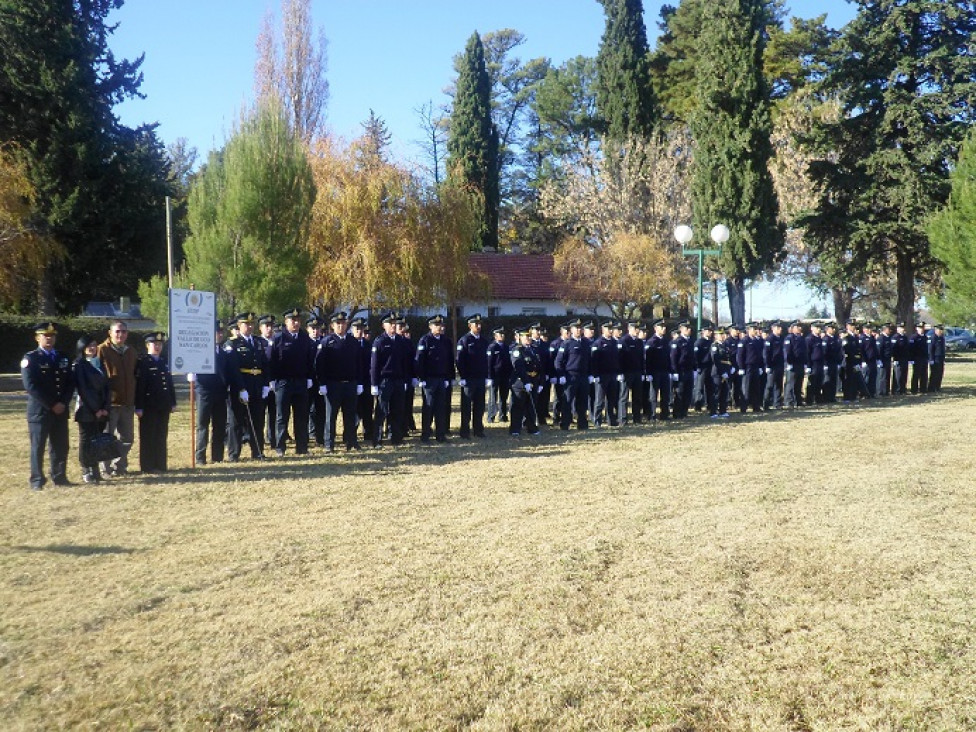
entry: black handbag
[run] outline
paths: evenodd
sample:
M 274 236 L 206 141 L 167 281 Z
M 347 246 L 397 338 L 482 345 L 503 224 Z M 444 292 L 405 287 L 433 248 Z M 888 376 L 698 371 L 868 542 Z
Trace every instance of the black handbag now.
M 91 438 L 89 445 L 89 452 L 90 456 L 94 461 L 103 462 L 107 462 L 115 459 L 121 457 L 123 453 L 122 444 L 114 435 L 107 433 L 100 433 Z

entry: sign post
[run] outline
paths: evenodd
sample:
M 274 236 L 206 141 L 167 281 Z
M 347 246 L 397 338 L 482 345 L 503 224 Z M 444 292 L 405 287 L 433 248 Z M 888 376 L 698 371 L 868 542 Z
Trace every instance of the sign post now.
M 214 374 L 216 369 L 216 345 L 215 340 L 216 298 L 213 292 L 179 289 L 169 289 L 170 371 L 174 374 Z M 195 468 L 195 430 L 195 382 L 190 382 L 190 400 L 191 468 Z

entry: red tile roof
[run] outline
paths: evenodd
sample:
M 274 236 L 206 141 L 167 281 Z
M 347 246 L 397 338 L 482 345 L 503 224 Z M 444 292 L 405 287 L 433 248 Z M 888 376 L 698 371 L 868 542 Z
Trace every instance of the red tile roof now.
M 487 276 L 491 284 L 491 297 L 497 300 L 554 300 L 559 299 L 555 289 L 553 255 L 500 254 L 496 253 L 471 253 L 469 257 L 469 264 L 472 271 Z

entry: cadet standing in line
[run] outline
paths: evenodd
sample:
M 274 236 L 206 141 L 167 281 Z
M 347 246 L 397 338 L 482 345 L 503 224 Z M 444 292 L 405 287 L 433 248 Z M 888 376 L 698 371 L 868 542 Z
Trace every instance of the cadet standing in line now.
M 763 395 L 761 384 L 763 361 L 764 340 L 760 337 L 758 323 L 751 322 L 746 324 L 747 335 L 739 341 L 737 348 L 737 360 L 738 372 L 742 380 L 742 402 L 740 408 L 741 413 L 745 414 L 750 406 L 755 414 L 763 411 L 762 405 Z
M 32 490 L 41 490 L 47 481 L 44 475 L 44 450 L 48 447 L 51 479 L 55 485 L 66 486 L 71 484 L 66 475 L 67 458 L 69 446 L 68 425 L 68 407 L 74 388 L 70 359 L 55 349 L 57 331 L 54 322 L 44 322 L 34 327 L 35 338 L 38 348 L 25 354 L 20 364 L 22 381 L 27 394 L 27 418 L 30 443 L 30 486 Z
M 808 378 L 806 397 L 805 401 L 808 406 L 824 402 L 823 387 L 826 371 L 826 341 L 822 322 L 816 321 L 810 325 L 810 333 L 806 336 L 807 361 L 805 370 Z
M 262 390 L 265 415 L 264 419 L 265 427 L 265 446 L 270 450 L 277 450 L 276 417 L 277 412 L 274 391 L 270 382 L 270 373 L 268 373 L 268 382 L 262 386 Z M 260 342 L 263 347 L 266 364 L 270 364 L 271 349 L 275 333 L 275 316 L 271 314 L 263 314 L 258 321 L 260 336 Z
M 822 391 L 824 403 L 835 403 L 836 399 L 838 376 L 840 367 L 844 360 L 844 356 L 837 330 L 837 324 L 832 321 L 825 324 L 825 334 L 823 339 L 824 347 L 824 381 Z
M 944 373 L 946 358 L 946 348 L 944 332 L 944 325 L 939 324 L 934 326 L 933 332 L 929 337 L 928 345 L 929 351 L 929 362 L 930 374 L 928 387 L 930 392 L 937 392 L 941 391 L 941 386 Z
M 926 393 L 928 389 L 929 340 L 926 334 L 926 325 L 923 321 L 915 325 L 916 333 L 909 338 L 909 363 L 912 367 L 911 394 Z
M 229 368 L 233 371 L 235 384 L 239 389 L 231 394 L 230 399 L 232 407 L 233 422 L 229 433 L 228 460 L 233 463 L 239 460 L 243 442 L 248 441 L 252 459 L 264 460 L 264 422 L 265 412 L 263 399 L 270 377 L 266 360 L 264 343 L 252 333 L 257 316 L 252 312 L 237 314 L 238 336 L 228 341 L 225 347 L 228 357 Z
M 498 327 L 493 330 L 493 342 L 487 347 L 488 357 L 488 375 L 490 382 L 490 396 L 488 410 L 488 422 L 492 423 L 497 419 L 502 422 L 507 422 L 509 418 L 508 402 L 510 387 L 511 363 L 509 346 L 505 340 L 505 327 Z
M 485 438 L 484 423 L 486 384 L 489 378 L 488 361 L 488 342 L 481 334 L 482 327 L 481 314 L 476 314 L 467 318 L 468 332 L 459 339 L 456 349 L 456 367 L 461 391 L 459 436 L 465 439 L 472 437 Z
M 424 393 L 424 402 L 422 408 L 421 433 L 421 442 L 429 443 L 432 433 L 437 442 L 446 442 L 445 400 L 449 382 L 454 376 L 453 348 L 444 335 L 445 319 L 441 314 L 428 318 L 429 332 L 422 337 L 418 343 L 414 362 L 416 377 Z
M 712 414 L 711 404 L 714 399 L 714 395 L 711 374 L 711 364 L 712 354 L 711 347 L 714 335 L 713 327 L 709 324 L 703 324 L 700 332 L 694 342 L 695 372 L 694 387 L 692 401 L 696 412 L 707 407 Z
M 561 430 L 568 430 L 575 416 L 578 430 L 588 429 L 587 407 L 590 346 L 581 336 L 582 323 L 578 319 L 570 323 L 570 338 L 563 342 L 557 352 L 555 364 L 556 370 L 566 378 L 560 426 Z
M 789 324 L 789 331 L 783 342 L 785 378 L 784 395 L 784 403 L 787 408 L 794 409 L 803 404 L 803 385 L 808 366 L 807 342 L 803 335 L 801 321 L 795 320 Z
M 695 358 L 691 336 L 690 322 L 684 321 L 679 324 L 678 337 L 670 344 L 670 376 L 674 390 L 673 413 L 675 418 L 683 418 L 688 415 L 694 384 Z
M 546 375 L 552 399 L 550 408 L 554 427 L 561 423 L 561 411 L 564 400 L 563 395 L 565 384 L 565 377 L 558 372 L 555 366 L 555 358 L 561 345 L 569 336 L 569 328 L 568 323 L 562 323 L 560 327 L 560 334 L 548 343 L 548 353 L 545 365 L 546 369 Z
M 644 343 L 638 336 L 641 324 L 637 322 L 629 322 L 627 326 L 628 332 L 619 339 L 618 347 L 620 354 L 620 367 L 623 377 L 620 383 L 620 391 L 618 409 L 618 418 L 621 424 L 625 424 L 629 421 L 635 424 L 641 423 L 643 410 Z M 628 419 L 628 401 L 630 405 L 630 416 Z
M 878 348 L 880 363 L 878 378 L 878 385 L 877 389 L 880 396 L 887 396 L 891 393 L 893 344 L 892 337 L 892 323 L 884 323 L 881 328 L 881 332 L 878 337 Z
M 311 387 L 315 350 L 311 340 L 301 327 L 301 313 L 297 307 L 284 313 L 285 329 L 275 337 L 271 351 L 270 373 L 274 386 L 277 409 L 276 419 L 278 448 L 276 452 L 279 457 L 285 455 L 285 437 L 290 416 L 292 418 L 295 442 L 295 454 L 300 455 L 308 454 L 308 391 Z
M 402 337 L 397 334 L 397 315 L 391 312 L 385 315 L 382 320 L 383 332 L 374 339 L 371 349 L 370 374 L 370 392 L 375 399 L 375 411 L 373 421 L 372 447 L 379 447 L 386 434 L 390 434 L 390 443 L 395 446 L 403 443 L 405 421 L 402 413 L 405 407 L 409 374 L 404 370 L 405 362 L 403 351 L 409 347 Z
M 224 336 L 222 323 L 218 320 L 215 324 L 215 339 L 216 345 L 214 374 L 187 374 L 187 380 L 196 383 L 196 428 L 195 460 L 198 465 L 205 465 L 207 461 L 207 447 L 209 441 L 211 462 L 218 463 L 223 460 L 225 443 L 227 435 L 227 404 L 231 394 L 237 395 L 244 385 L 231 368 L 230 355 L 223 347 Z
M 732 362 L 733 353 L 728 349 L 727 332 L 725 328 L 717 328 L 714 339 L 710 344 L 711 362 L 708 377 L 712 382 L 712 400 L 709 406 L 709 413 L 711 418 L 730 418 L 728 410 L 730 395 L 731 379 L 736 370 Z
M 371 344 L 368 337 L 368 324 L 364 318 L 358 317 L 350 321 L 350 329 L 359 347 L 359 358 L 357 374 L 357 414 L 358 424 L 362 426 L 362 440 L 371 442 L 374 434 L 373 423 L 374 399 L 371 391 L 370 372 Z
M 327 409 L 325 396 L 320 388 L 324 385 L 319 382 L 313 367 L 312 384 L 308 392 L 309 413 L 308 422 L 309 439 L 318 447 L 326 447 L 326 431 Z M 312 314 L 306 322 L 306 331 L 312 343 L 313 349 L 317 350 L 323 338 L 324 323 L 317 315 Z
M 765 370 L 766 380 L 763 399 L 764 410 L 779 409 L 783 408 L 783 395 L 785 368 L 785 358 L 783 349 L 782 324 L 778 319 L 770 323 L 770 331 L 764 340 L 763 366 Z
M 867 394 L 871 397 L 877 396 L 877 381 L 880 362 L 880 358 L 874 325 L 870 322 L 864 322 L 859 337 L 862 356 L 862 377 Z
M 396 323 L 396 331 L 405 346 L 402 351 L 404 377 L 406 381 L 404 400 L 404 407 L 400 416 L 403 421 L 402 432 L 405 435 L 418 432 L 415 417 L 416 390 L 420 382 L 416 376 L 415 357 L 416 351 L 414 342 L 411 336 L 409 323 L 402 317 L 398 317 Z
M 315 380 L 319 385 L 318 394 L 325 400 L 325 447 L 330 453 L 335 450 L 338 418 L 341 412 L 343 422 L 343 443 L 347 451 L 361 449 L 357 436 L 356 409 L 359 385 L 358 380 L 360 352 L 360 345 L 348 330 L 348 315 L 344 312 L 338 312 L 330 318 L 332 332 L 319 340 L 314 362 Z
M 667 338 L 667 324 L 662 318 L 653 323 L 654 333 L 647 341 L 645 345 L 645 376 L 649 384 L 649 396 L 652 421 L 660 419 L 665 420 L 670 419 L 671 384 L 670 373 L 670 342 Z
M 606 321 L 601 324 L 601 336 L 593 341 L 590 348 L 590 372 L 595 380 L 595 389 L 592 419 L 594 426 L 599 427 L 607 425 L 614 427 L 618 425 L 619 383 L 618 376 L 621 372 L 619 361 L 619 353 L 616 342 L 612 338 L 613 321 Z
M 892 394 L 903 395 L 907 392 L 908 380 L 908 368 L 910 361 L 909 341 L 906 332 L 906 326 L 904 322 L 898 322 L 896 328 L 896 332 L 891 336 L 893 373 L 892 378 Z
M 153 474 L 167 472 L 167 445 L 170 414 L 176 409 L 176 397 L 171 375 L 167 363 L 161 356 L 166 337 L 163 332 L 154 332 L 146 337 L 147 354 L 140 356 L 137 362 L 136 377 L 135 412 L 139 419 L 140 467 L 143 473 Z
M 512 349 L 510 355 L 513 368 L 510 378 L 511 382 L 512 408 L 509 432 L 513 437 L 518 437 L 523 429 L 531 435 L 539 435 L 539 428 L 535 403 L 535 397 L 541 390 L 545 375 L 537 350 L 533 346 L 531 334 L 528 329 L 520 329 L 516 334 L 520 342 Z

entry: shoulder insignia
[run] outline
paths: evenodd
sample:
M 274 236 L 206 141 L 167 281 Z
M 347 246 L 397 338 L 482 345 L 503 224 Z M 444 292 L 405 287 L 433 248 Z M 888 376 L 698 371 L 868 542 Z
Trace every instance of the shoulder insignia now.
M 29 365 L 29 359 L 25 356 L 20 363 L 20 367 L 23 368 L 27 368 Z
M 511 355 L 515 357 L 519 357 L 520 355 L 519 351 L 518 349 L 514 349 L 511 353 Z
M 460 352 L 461 350 L 462 352 L 464 348 L 463 344 L 458 344 L 457 348 L 456 350 Z

